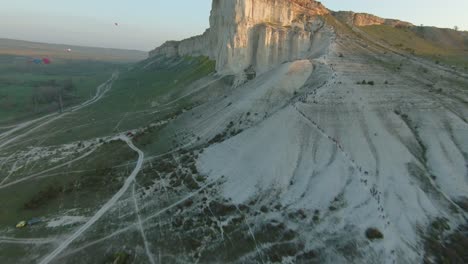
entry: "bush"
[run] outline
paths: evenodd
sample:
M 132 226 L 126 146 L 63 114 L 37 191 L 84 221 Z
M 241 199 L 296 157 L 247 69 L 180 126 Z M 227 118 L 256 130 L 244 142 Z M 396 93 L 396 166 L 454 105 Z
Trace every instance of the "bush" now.
M 227 136 L 226 132 L 225 132 L 218 134 L 212 139 L 208 142 L 210 144 L 219 143 L 225 140 L 226 136 Z
M 129 263 L 130 259 L 130 255 L 125 252 L 119 252 L 114 255 L 114 261 L 113 259 L 112 263 L 117 264 L 124 264 Z
M 174 171 L 177 167 L 177 166 L 168 161 L 160 161 L 162 162 L 158 162 L 155 169 L 159 172 L 164 173 L 169 173 Z
M 375 84 L 374 81 L 370 81 L 366 84 L 371 85 L 373 86 Z
M 369 240 L 373 240 L 382 239 L 385 237 L 383 235 L 378 229 L 374 228 L 368 228 L 366 231 L 366 236 Z
M 40 208 L 48 203 L 48 202 L 53 200 L 57 198 L 62 192 L 62 188 L 56 185 L 50 185 L 46 189 L 41 191 L 33 196 L 29 201 L 24 204 L 23 208 L 29 210 L 35 210 Z

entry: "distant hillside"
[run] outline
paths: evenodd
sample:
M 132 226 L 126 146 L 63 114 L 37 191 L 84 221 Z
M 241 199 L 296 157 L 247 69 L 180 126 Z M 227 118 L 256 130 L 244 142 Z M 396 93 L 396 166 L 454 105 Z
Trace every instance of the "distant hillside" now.
M 78 60 L 112 61 L 113 62 L 134 62 L 142 60 L 147 57 L 147 53 L 143 51 L 132 50 L 114 49 L 66 45 L 60 44 L 50 44 L 24 41 L 20 40 L 4 39 L 0 38 L 0 54 L 7 55 L 32 56 L 45 57 L 49 57 L 57 59 Z M 66 51 L 71 48 L 71 52 Z
M 445 63 L 445 64 L 468 68 L 468 31 L 457 31 L 452 29 L 422 26 L 415 26 L 410 23 L 398 20 L 381 18 L 370 14 L 342 11 L 332 13 L 340 21 L 364 32 L 376 40 L 381 41 L 395 48 L 432 60 L 437 63 Z
M 449 29 L 443 29 L 432 27 L 393 27 L 385 25 L 374 25 L 370 26 L 360 27 L 363 31 L 377 39 L 381 40 L 394 47 L 413 54 L 419 56 L 432 60 L 437 63 L 444 63 L 450 65 L 458 66 L 467 69 L 468 67 L 468 34 Z

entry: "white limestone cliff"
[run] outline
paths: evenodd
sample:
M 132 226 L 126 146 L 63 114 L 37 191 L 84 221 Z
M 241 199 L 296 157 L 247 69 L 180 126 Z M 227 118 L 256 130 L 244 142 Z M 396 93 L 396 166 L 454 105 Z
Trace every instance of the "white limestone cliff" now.
M 202 35 L 190 38 L 179 42 L 171 41 L 150 52 L 150 56 L 162 55 L 167 56 L 207 56 L 216 61 L 216 69 L 219 73 L 234 74 L 242 72 L 246 69 L 252 67 L 258 72 L 262 72 L 276 65 L 289 61 L 306 57 L 311 45 L 315 32 L 323 26 L 323 22 L 318 16 L 327 14 L 330 12 L 318 2 L 310 0 L 213 0 L 210 22 L 210 28 Z

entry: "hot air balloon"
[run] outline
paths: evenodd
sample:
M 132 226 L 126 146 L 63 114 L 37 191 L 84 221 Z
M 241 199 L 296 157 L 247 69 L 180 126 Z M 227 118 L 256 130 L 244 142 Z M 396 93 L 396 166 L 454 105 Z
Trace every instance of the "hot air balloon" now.
M 116 26 L 120 25 L 116 22 L 113 24 Z
M 43 63 L 47 65 L 51 63 L 51 60 L 47 58 L 44 58 L 42 59 Z
M 65 51 L 70 52 L 73 50 L 69 48 Z
M 33 63 L 37 64 L 41 64 L 43 61 L 41 59 L 35 58 L 34 60 L 33 58 Z

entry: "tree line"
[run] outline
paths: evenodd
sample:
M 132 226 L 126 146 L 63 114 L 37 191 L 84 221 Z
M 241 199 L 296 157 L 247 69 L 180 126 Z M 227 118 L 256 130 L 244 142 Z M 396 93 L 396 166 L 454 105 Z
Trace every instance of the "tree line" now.
M 56 103 L 60 112 L 63 112 L 64 106 L 64 102 L 74 99 L 76 96 L 76 87 L 72 79 L 68 79 L 60 82 L 56 80 L 49 80 L 35 83 L 33 86 L 32 102 L 34 110 L 34 112 L 37 112 L 40 105 Z

